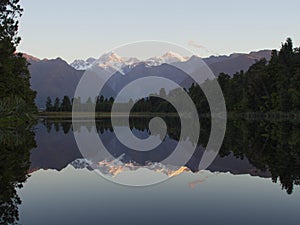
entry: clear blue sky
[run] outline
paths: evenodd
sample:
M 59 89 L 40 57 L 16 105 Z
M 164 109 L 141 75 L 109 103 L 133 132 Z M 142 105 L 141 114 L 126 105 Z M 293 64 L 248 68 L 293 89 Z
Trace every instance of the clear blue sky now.
M 121 1 L 111 0 L 87 0 L 83 1 L 75 0 L 20 0 L 25 11 L 21 21 L 19 33 L 23 41 L 17 50 L 28 53 L 40 58 L 50 58 L 61 57 L 69 62 L 77 58 L 97 57 L 115 47 L 128 42 L 144 40 L 162 40 L 180 44 L 204 56 L 210 55 L 214 53 L 223 54 L 229 54 L 233 52 L 249 52 L 254 50 L 279 48 L 281 44 L 287 37 L 291 37 L 296 45 L 300 45 L 300 0 L 290 1 L 264 1 L 254 0 L 250 1 L 232 0 L 223 1 L 209 0 L 204 1 L 200 0 L 125 0 Z M 201 45 L 210 51 L 198 49 L 188 44 L 190 42 Z

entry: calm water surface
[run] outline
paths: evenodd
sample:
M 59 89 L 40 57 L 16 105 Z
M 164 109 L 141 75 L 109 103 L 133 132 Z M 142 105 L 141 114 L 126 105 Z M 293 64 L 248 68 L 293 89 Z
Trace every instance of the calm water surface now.
M 198 171 L 197 166 L 201 157 L 201 150 L 195 153 L 186 165 L 187 169 L 178 175 L 164 182 L 146 187 L 129 187 L 116 184 L 100 176 L 83 160 L 74 138 L 71 121 L 61 121 L 41 120 L 32 132 L 27 129 L 12 133 L 2 140 L 3 149 L 23 149 L 19 154 L 11 155 L 2 149 L 1 172 L 3 179 L 1 194 L 1 210 L 6 213 L 2 223 L 17 222 L 18 217 L 21 224 L 38 225 L 45 224 L 180 224 L 299 224 L 300 191 L 299 184 L 300 167 L 299 126 L 293 123 L 283 123 L 235 121 L 229 122 L 225 139 L 221 151 L 211 166 L 206 171 Z M 79 129 L 88 130 L 97 129 L 100 137 L 107 147 L 111 148 L 115 157 L 123 156 L 122 161 L 125 165 L 130 162 L 136 165 L 143 165 L 147 162 L 146 158 L 127 149 L 118 142 L 109 121 L 103 120 L 97 122 L 97 128 L 87 125 Z M 158 150 L 167 152 L 176 146 L 179 135 L 174 122 L 172 127 Z M 133 133 L 138 137 L 145 138 L 149 136 L 147 119 L 138 119 L 131 123 Z M 207 140 L 209 132 L 209 123 L 207 131 L 202 133 L 198 145 L 202 145 Z M 154 161 L 159 161 L 160 154 L 154 153 L 148 156 Z M 119 176 L 109 169 L 108 176 Z M 165 166 L 166 173 L 173 169 Z M 12 161 L 16 166 L 10 168 Z

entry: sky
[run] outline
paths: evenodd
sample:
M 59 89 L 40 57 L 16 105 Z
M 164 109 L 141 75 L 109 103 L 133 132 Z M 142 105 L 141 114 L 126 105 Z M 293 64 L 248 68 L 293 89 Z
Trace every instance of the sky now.
M 203 57 L 211 55 L 222 55 L 237 52 L 246 53 L 257 50 L 266 49 L 278 49 L 288 36 L 293 39 L 295 47 L 300 45 L 300 0 L 286 1 L 253 0 L 249 1 L 233 0 L 222 1 L 210 0 L 203 1 L 199 0 L 128 0 L 124 1 L 108 0 L 104 1 L 100 0 L 21 0 L 21 4 L 24 10 L 20 23 L 19 35 L 23 39 L 17 50 L 41 58 L 53 58 L 60 57 L 70 63 L 75 59 L 85 59 L 89 57 L 98 57 L 116 47 L 127 43 L 145 40 L 158 40 L 170 42 L 184 47 Z

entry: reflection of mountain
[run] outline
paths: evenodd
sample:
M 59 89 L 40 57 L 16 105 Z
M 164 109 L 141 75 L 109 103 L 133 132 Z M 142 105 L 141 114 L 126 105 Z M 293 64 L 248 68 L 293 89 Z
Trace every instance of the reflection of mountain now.
M 150 151 L 147 156 L 140 152 L 133 151 L 122 146 L 110 129 L 110 123 L 103 123 L 99 124 L 99 135 L 105 146 L 109 149 L 113 149 L 113 152 L 114 158 L 122 157 L 122 161 L 113 161 L 113 159 L 102 158 L 98 158 L 96 162 L 91 162 L 83 160 L 80 152 L 77 147 L 72 132 L 64 133 L 62 125 L 69 122 L 64 122 L 61 124 L 57 123 L 56 125 L 48 123 L 48 128 L 50 127 L 49 124 L 51 124 L 52 129 L 50 133 L 48 133 L 46 127 L 39 125 L 38 127 L 37 138 L 38 147 L 31 154 L 31 170 L 34 171 L 38 169 L 50 169 L 61 170 L 71 163 L 76 168 L 90 167 L 91 163 L 98 163 L 97 168 L 104 172 L 110 173 L 113 175 L 119 172 L 130 169 L 135 170 L 142 166 L 147 165 L 149 169 L 151 169 L 170 175 L 180 169 L 182 165 L 161 165 L 157 162 L 164 158 L 164 154 L 171 154 L 168 150 L 172 151 L 178 142 L 170 138 L 166 138 L 159 148 L 155 151 Z M 269 173 L 265 173 L 258 170 L 246 159 L 239 159 L 232 155 L 230 155 L 224 158 L 218 156 L 212 165 L 207 169 L 211 171 L 228 172 L 235 174 L 248 174 L 269 177 Z M 186 164 L 187 170 L 198 172 L 198 166 L 204 150 L 203 148 L 199 148 L 197 152 L 193 156 L 190 161 Z M 133 131 L 139 138 L 146 138 L 149 134 L 147 129 L 140 130 L 141 125 L 135 124 L 140 129 L 134 129 Z M 92 127 L 81 128 L 86 130 L 96 129 Z M 149 163 L 149 158 L 153 160 L 153 163 Z
M 114 53 L 106 54 L 101 57 L 97 60 L 90 58 L 85 61 L 77 60 L 70 65 L 60 58 L 48 60 L 40 60 L 34 57 L 24 54 L 30 64 L 29 68 L 31 75 L 31 84 L 33 89 L 37 91 L 37 96 L 36 101 L 39 107 L 43 107 L 48 96 L 53 98 L 58 97 L 62 98 L 65 94 L 73 98 L 75 89 L 79 81 L 83 74 L 85 69 L 89 67 L 93 64 L 103 71 L 115 73 L 118 69 L 120 73 L 115 74 L 115 78 L 111 80 L 110 86 L 106 92 L 107 98 L 114 93 L 110 90 L 113 89 L 115 93 L 120 89 L 115 89 L 114 81 L 118 81 L 118 87 L 124 86 L 125 83 L 141 77 L 153 75 L 160 76 L 171 79 L 184 87 L 189 87 L 191 81 L 185 77 L 182 72 L 179 72 L 178 67 L 187 72 L 199 73 L 199 65 L 202 65 L 202 59 L 196 56 L 189 58 L 185 58 L 175 53 L 170 52 L 160 57 L 155 57 L 142 62 L 134 58 L 124 59 Z M 203 59 L 211 69 L 216 76 L 221 72 L 227 73 L 231 75 L 241 70 L 246 70 L 257 60 L 263 57 L 270 59 L 271 52 L 267 50 L 263 51 L 255 52 L 248 54 L 233 54 L 229 56 L 214 56 Z M 125 78 L 122 74 L 126 74 Z
M 161 163 L 152 163 L 148 162 L 148 163 L 142 166 L 134 162 L 130 162 L 126 163 L 122 162 L 122 156 L 118 157 L 120 158 L 113 159 L 115 158 L 107 159 L 106 159 L 97 163 L 92 163 L 94 162 L 84 159 L 77 159 L 70 163 L 74 168 L 79 169 L 87 168 L 90 170 L 97 170 L 101 172 L 101 174 L 107 175 L 113 177 L 121 173 L 129 171 L 135 171 L 141 168 L 145 168 L 152 171 L 166 175 L 170 177 L 176 176 L 185 171 L 189 171 L 189 169 L 185 166 L 174 166 L 170 165 L 166 166 Z
M 37 132 L 36 139 L 39 146 L 31 152 L 31 166 L 30 171 L 34 171 L 40 169 L 50 169 L 61 170 L 71 164 L 76 168 L 95 168 L 106 174 L 113 176 L 123 171 L 136 170 L 141 166 L 145 166 L 154 171 L 159 171 L 169 176 L 175 175 L 185 171 L 190 171 L 196 173 L 199 171 L 198 167 L 204 150 L 201 146 L 205 146 L 208 140 L 210 123 L 205 120 L 201 122 L 201 129 L 199 142 L 199 146 L 190 159 L 184 166 L 174 163 L 170 165 L 159 163 L 164 159 L 172 152 L 177 144 L 180 133 L 179 123 L 176 122 L 177 118 L 164 118 L 168 126 L 167 134 L 166 138 L 160 137 L 163 142 L 156 149 L 146 152 L 134 151 L 123 146 L 116 137 L 114 133 L 109 119 L 102 119 L 96 123 L 96 128 L 89 122 L 82 123 L 72 127 L 73 132 L 84 132 L 88 135 L 91 131 L 96 129 L 104 145 L 109 149 L 111 156 L 107 157 L 99 154 L 87 161 L 84 160 L 76 145 L 73 134 L 71 130 L 71 121 L 53 121 L 47 120 L 43 121 L 45 126 L 40 124 L 37 128 Z M 214 161 L 207 169 L 213 172 L 229 172 L 233 174 L 249 174 L 254 176 L 269 177 L 275 182 L 279 181 L 284 189 L 289 193 L 292 193 L 294 185 L 299 185 L 300 169 L 299 155 L 300 143 L 299 125 L 287 123 L 261 123 L 261 121 L 241 121 L 229 121 L 227 127 L 226 135 L 221 149 L 218 155 Z M 130 126 L 133 133 L 138 137 L 143 139 L 149 136 L 149 132 L 148 125 L 150 118 L 130 118 Z M 195 140 L 194 137 L 184 137 L 191 141 Z M 121 160 L 114 161 L 117 157 Z
M 30 159 L 31 162 L 30 171 L 34 171 L 40 169 L 54 169 L 59 171 L 66 167 L 66 166 L 77 158 L 83 158 L 79 151 L 75 142 L 74 137 L 72 132 L 64 133 L 62 126 L 53 126 L 52 132 L 48 133 L 46 127 L 41 124 L 39 124 L 36 129 L 36 134 L 37 148 L 32 151 Z
M 243 160 L 237 160 L 237 158 L 232 155 L 225 158 L 218 157 L 212 165 L 208 169 L 209 171 L 214 172 L 229 172 L 234 175 L 243 174 L 248 174 L 253 176 L 257 176 L 261 177 L 270 178 L 271 176 L 270 172 L 266 171 L 262 171 L 252 166 L 247 159 Z M 88 160 L 84 159 L 76 159 L 70 163 L 75 169 L 80 169 L 87 168 L 90 170 L 97 170 L 101 172 L 101 174 L 108 175 L 113 177 L 123 172 L 131 171 L 135 171 L 141 168 L 141 165 L 138 165 L 132 162 L 125 163 L 117 159 L 106 159 L 95 164 Z M 192 165 L 190 164 L 186 166 L 180 166 L 164 165 L 160 163 L 148 163 L 147 165 L 143 165 L 142 167 L 156 172 L 164 174 L 170 177 L 176 176 L 184 172 L 193 171 L 188 167 Z M 197 167 L 194 168 L 197 169 Z

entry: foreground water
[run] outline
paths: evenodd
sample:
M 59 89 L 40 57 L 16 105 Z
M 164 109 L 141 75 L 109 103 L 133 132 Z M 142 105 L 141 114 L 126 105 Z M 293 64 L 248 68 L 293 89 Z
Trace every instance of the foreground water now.
M 41 120 L 32 132 L 23 133 L 20 131 L 14 132 L 0 143 L 6 148 L 22 149 L 24 151 L 11 156 L 6 152 L 2 153 L 1 164 L 2 183 L 1 192 L 2 224 L 17 222 L 18 216 L 21 224 L 129 224 L 266 224 L 298 224 L 299 220 L 300 190 L 299 185 L 300 170 L 299 125 L 287 123 L 253 122 L 241 122 L 235 121 L 229 123 L 223 146 L 219 154 L 211 166 L 206 171 L 198 171 L 197 166 L 201 153 L 195 153 L 190 161 L 185 165 L 186 169 L 164 182 L 146 187 L 129 187 L 114 183 L 98 175 L 83 159 L 74 139 L 72 126 L 70 121 L 49 121 Z M 138 165 L 146 164 L 146 159 L 128 150 L 117 142 L 112 128 L 107 119 L 97 122 L 97 127 L 86 126 L 81 128 L 86 130 L 97 129 L 101 140 L 113 149 L 116 156 L 125 155 L 122 165 L 118 164 L 117 173 L 113 165 L 97 168 L 111 177 L 121 175 L 128 162 L 134 162 Z M 149 137 L 148 123 L 147 119 L 140 119 L 132 123 L 132 130 L 135 135 L 141 138 Z M 168 134 L 159 150 L 165 149 L 176 145 L 178 138 L 176 122 L 171 120 L 174 129 L 168 129 Z M 209 133 L 209 124 L 207 124 L 207 132 L 203 132 L 198 145 L 207 141 L 207 133 Z M 162 171 L 168 176 L 174 172 L 172 167 L 165 166 Z M 25 153 L 29 148 L 30 154 Z

